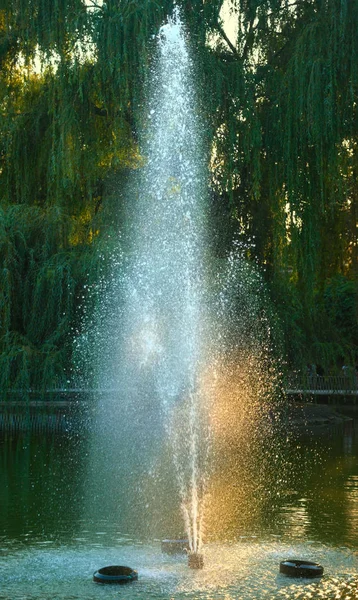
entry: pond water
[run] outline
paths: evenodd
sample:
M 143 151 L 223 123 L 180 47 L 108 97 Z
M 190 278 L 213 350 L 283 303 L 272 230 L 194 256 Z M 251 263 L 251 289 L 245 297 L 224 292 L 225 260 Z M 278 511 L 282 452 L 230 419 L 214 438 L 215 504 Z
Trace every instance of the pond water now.
M 67 435 L 2 434 L 0 464 L 0 600 L 123 598 L 191 599 L 286 598 L 358 598 L 356 577 L 358 538 L 358 427 L 348 424 L 345 428 L 305 437 L 290 437 L 285 446 L 288 467 L 280 485 L 256 494 L 254 500 L 241 483 L 239 466 L 236 482 L 232 467 L 221 466 L 220 485 L 212 487 L 214 511 L 218 511 L 208 528 L 204 571 L 189 571 L 185 557 L 172 557 L 161 554 L 160 539 L 180 532 L 180 520 L 175 502 L 169 502 L 149 518 L 146 492 L 138 485 L 135 490 L 124 489 L 123 498 L 130 497 L 129 507 L 123 503 L 115 518 L 98 507 L 97 515 L 85 510 L 87 438 L 75 434 Z M 123 564 L 139 570 L 139 581 L 129 587 L 99 586 L 91 581 L 94 570 L 110 564 Z M 289 557 L 318 561 L 325 567 L 325 575 L 320 581 L 292 580 L 278 573 L 279 561 Z M 275 480 L 280 482 L 280 472 L 275 472 Z M 141 497 L 142 490 L 146 504 Z

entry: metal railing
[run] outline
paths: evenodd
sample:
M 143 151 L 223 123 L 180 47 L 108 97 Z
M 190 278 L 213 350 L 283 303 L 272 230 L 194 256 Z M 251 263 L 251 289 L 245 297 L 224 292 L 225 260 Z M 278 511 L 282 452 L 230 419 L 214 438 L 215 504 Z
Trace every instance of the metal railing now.
M 335 376 L 307 375 L 297 373 L 289 376 L 286 386 L 287 392 L 306 393 L 347 394 L 358 394 L 358 377 L 355 375 L 339 375 Z
M 53 406 L 57 405 L 60 407 L 65 403 L 85 402 L 94 397 L 120 394 L 122 390 L 116 389 L 55 388 L 40 391 L 32 390 L 8 390 L 3 398 L 0 391 L 0 407 L 12 404 L 37 407 L 50 404 Z M 287 393 L 298 394 L 302 393 L 323 394 L 358 394 L 358 377 L 355 373 L 347 375 L 315 375 L 296 372 L 288 375 L 284 384 L 284 388 Z

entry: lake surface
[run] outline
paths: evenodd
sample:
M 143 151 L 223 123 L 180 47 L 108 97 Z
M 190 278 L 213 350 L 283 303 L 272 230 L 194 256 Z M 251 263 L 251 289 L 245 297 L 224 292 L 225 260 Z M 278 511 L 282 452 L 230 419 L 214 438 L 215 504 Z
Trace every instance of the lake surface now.
M 87 467 L 88 443 L 86 437 L 77 434 L 35 435 L 29 432 L 21 434 L 2 434 L 0 444 L 0 600 L 123 598 L 193 599 L 282 598 L 339 598 L 358 597 L 356 577 L 358 542 L 358 425 L 348 424 L 344 428 L 303 436 L 289 436 L 270 450 L 263 461 L 258 460 L 254 469 L 243 469 L 239 454 L 212 473 L 204 570 L 199 572 L 188 570 L 185 557 L 169 557 L 160 553 L 160 538 L 182 535 L 180 515 L 174 498 L 165 495 L 166 480 L 144 478 L 147 466 L 144 461 L 143 474 L 136 473 L 129 489 L 129 480 L 123 481 L 123 492 L 118 498 L 115 518 L 98 501 L 92 506 L 87 491 L 88 476 Z M 92 574 L 96 569 L 109 564 L 126 564 L 139 571 L 139 581 L 128 588 L 102 587 L 92 583 Z M 294 580 L 278 574 L 279 561 L 289 557 L 318 561 L 325 567 L 325 576 L 320 581 Z

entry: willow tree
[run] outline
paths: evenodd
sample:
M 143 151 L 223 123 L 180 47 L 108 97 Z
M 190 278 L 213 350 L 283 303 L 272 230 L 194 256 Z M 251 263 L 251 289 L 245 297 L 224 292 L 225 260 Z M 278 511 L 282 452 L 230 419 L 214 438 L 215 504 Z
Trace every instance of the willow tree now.
M 329 366 L 342 360 L 356 360 L 358 339 L 357 316 L 357 80 L 358 4 L 347 0 L 308 0 L 300 2 L 266 1 L 235 2 L 232 7 L 238 18 L 238 35 L 236 44 L 221 44 L 227 58 L 222 96 L 217 99 L 219 119 L 216 138 L 216 191 L 221 204 L 231 204 L 230 219 L 234 218 L 243 232 L 256 239 L 256 253 L 261 264 L 265 265 L 272 292 L 286 331 L 287 348 L 291 361 L 300 364 L 313 361 Z
M 118 3 L 108 3 L 99 10 L 89 10 L 82 1 L 19 1 L 2 3 L 0 15 L 1 105 L 3 117 L 1 127 L 1 215 L 1 280 L 0 284 L 1 330 L 1 387 L 38 388 L 59 385 L 67 379 L 70 366 L 70 343 L 78 316 L 77 308 L 84 284 L 96 280 L 100 253 L 98 247 L 103 218 L 110 224 L 112 216 L 103 204 L 103 191 L 114 172 L 122 174 L 138 162 L 131 107 L 140 87 L 140 71 L 145 68 L 146 47 L 151 31 L 163 17 L 149 2 L 145 12 L 128 1 L 121 11 Z
M 353 355 L 357 341 L 357 45 L 358 5 L 350 0 L 246 0 L 227 2 L 238 35 L 229 39 L 222 16 L 223 0 L 182 0 L 175 3 L 180 7 L 196 59 L 201 108 L 207 125 L 207 143 L 211 146 L 213 251 L 225 255 L 234 236 L 255 240 L 249 254 L 266 269 L 267 277 L 288 338 L 287 348 L 292 362 L 326 362 Z M 57 386 L 68 379 L 71 366 L 71 340 L 79 325 L 83 288 L 97 281 L 106 265 L 103 260 L 122 225 L 122 215 L 131 209 L 131 198 L 122 190 L 131 170 L 141 168 L 138 139 L 144 90 L 155 46 L 152 39 L 173 7 L 172 0 L 1 0 L 0 5 L 0 209 L 0 376 L 2 389 Z

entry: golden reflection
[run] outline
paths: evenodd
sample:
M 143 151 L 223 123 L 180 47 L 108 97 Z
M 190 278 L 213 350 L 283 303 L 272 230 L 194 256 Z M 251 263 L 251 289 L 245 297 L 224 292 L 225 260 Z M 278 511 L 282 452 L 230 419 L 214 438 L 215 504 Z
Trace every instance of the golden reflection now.
M 231 464 L 224 469 L 220 469 L 212 476 L 208 485 L 207 493 L 204 499 L 205 505 L 205 531 L 207 540 L 226 540 L 235 539 L 245 532 L 254 530 L 260 506 L 259 498 L 257 498 L 255 482 L 251 479 L 251 475 L 244 465 L 238 466 Z
M 214 467 L 206 487 L 206 493 L 204 498 L 206 539 L 220 540 L 237 538 L 241 533 L 254 530 L 257 520 L 264 509 L 267 484 L 265 469 L 265 446 L 271 435 L 270 395 L 272 391 L 272 384 L 263 365 L 256 356 L 248 354 L 245 359 L 233 356 L 208 370 L 202 380 L 203 394 L 206 399 L 212 434 L 212 450 Z
M 267 399 L 270 393 L 271 385 L 266 372 L 256 356 L 250 355 L 245 358 L 234 356 L 211 367 L 203 377 L 203 389 L 207 398 L 214 443 L 215 446 L 233 449 L 242 445 L 243 440 L 249 441 L 260 425 L 265 412 L 268 408 Z
M 291 537 L 295 538 L 299 537 L 301 538 L 305 538 L 310 528 L 311 524 L 311 519 L 308 512 L 307 507 L 307 498 L 301 498 L 298 505 L 284 508 L 285 512 L 285 516 L 287 531 Z
M 321 581 L 301 586 L 294 584 L 283 589 L 276 596 L 277 600 L 285 598 L 289 600 L 308 600 L 312 599 L 323 600 L 358 600 L 358 580 L 357 576 L 352 576 L 347 579 L 345 578 L 332 577 L 327 580 L 323 578 Z
M 357 531 L 358 527 L 358 475 L 351 475 L 347 480 L 345 486 L 345 492 L 347 500 L 347 515 L 350 529 L 353 531 Z

